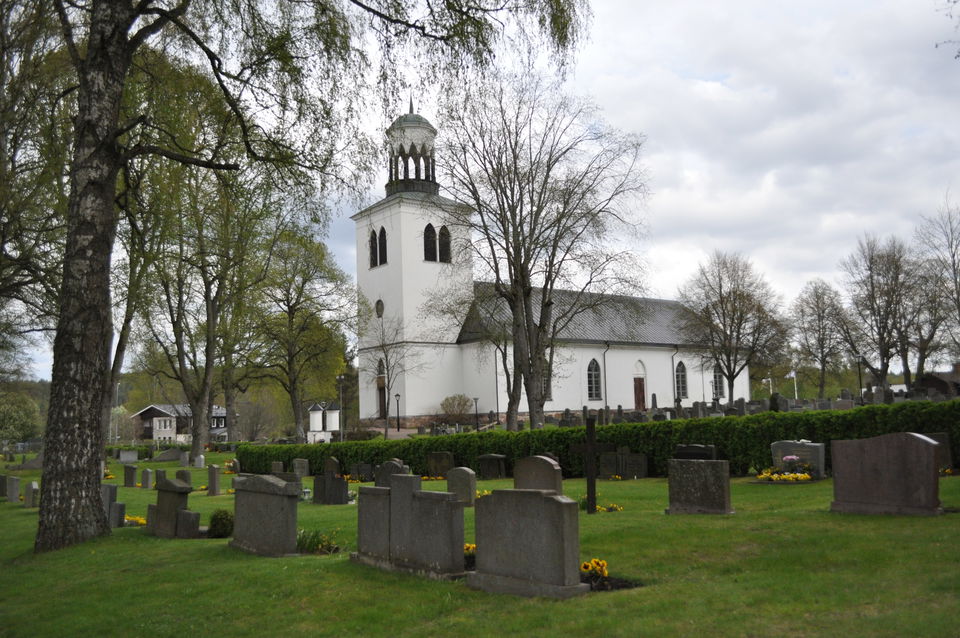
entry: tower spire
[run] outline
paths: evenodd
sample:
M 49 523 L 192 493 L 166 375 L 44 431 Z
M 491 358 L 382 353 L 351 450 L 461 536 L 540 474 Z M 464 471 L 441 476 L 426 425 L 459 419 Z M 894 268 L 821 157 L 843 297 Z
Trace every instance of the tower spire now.
M 409 113 L 412 114 L 414 113 L 413 103 L 412 98 L 412 94 L 409 99 Z

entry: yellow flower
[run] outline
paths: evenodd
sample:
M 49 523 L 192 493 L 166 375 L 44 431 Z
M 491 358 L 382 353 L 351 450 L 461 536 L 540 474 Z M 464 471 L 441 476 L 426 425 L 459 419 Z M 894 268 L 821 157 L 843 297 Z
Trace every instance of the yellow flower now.
M 592 565 L 590 562 L 586 561 L 581 564 L 580 569 L 582 572 L 586 573 L 592 571 Z

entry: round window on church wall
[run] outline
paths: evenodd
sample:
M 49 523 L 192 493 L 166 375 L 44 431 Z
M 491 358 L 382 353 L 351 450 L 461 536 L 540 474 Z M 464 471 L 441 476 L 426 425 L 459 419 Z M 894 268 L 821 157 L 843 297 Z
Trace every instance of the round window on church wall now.
M 375 309 L 376 315 L 379 319 L 383 317 L 384 305 L 382 300 L 378 299 L 375 304 Z

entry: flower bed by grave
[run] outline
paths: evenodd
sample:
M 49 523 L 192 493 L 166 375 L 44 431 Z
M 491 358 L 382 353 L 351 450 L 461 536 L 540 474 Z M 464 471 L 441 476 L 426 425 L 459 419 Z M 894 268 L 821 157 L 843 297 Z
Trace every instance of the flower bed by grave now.
M 791 484 L 814 481 L 813 476 L 812 467 L 808 464 L 802 462 L 798 456 L 793 455 L 783 456 L 783 469 L 771 468 L 766 468 L 756 475 L 757 482 L 768 482 L 784 484 Z

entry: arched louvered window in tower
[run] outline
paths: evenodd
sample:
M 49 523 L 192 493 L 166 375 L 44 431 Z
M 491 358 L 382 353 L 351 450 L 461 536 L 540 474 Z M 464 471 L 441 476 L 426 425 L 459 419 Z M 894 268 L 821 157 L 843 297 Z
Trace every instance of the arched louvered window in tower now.
M 379 231 L 378 244 L 378 261 L 379 265 L 383 265 L 387 263 L 387 235 L 385 230 L 382 226 Z
M 587 375 L 587 380 L 588 400 L 602 400 L 601 385 L 601 376 L 600 367 L 596 359 L 592 359 L 588 364 Z
M 378 245 L 377 236 L 375 231 L 371 231 L 369 239 L 369 263 L 371 269 L 378 265 Z
M 439 233 L 439 261 L 445 263 L 450 263 L 451 259 L 451 242 L 450 233 L 446 226 L 441 226 Z
M 424 261 L 437 261 L 437 234 L 432 224 L 427 224 L 424 230 L 423 236 L 424 248 Z

